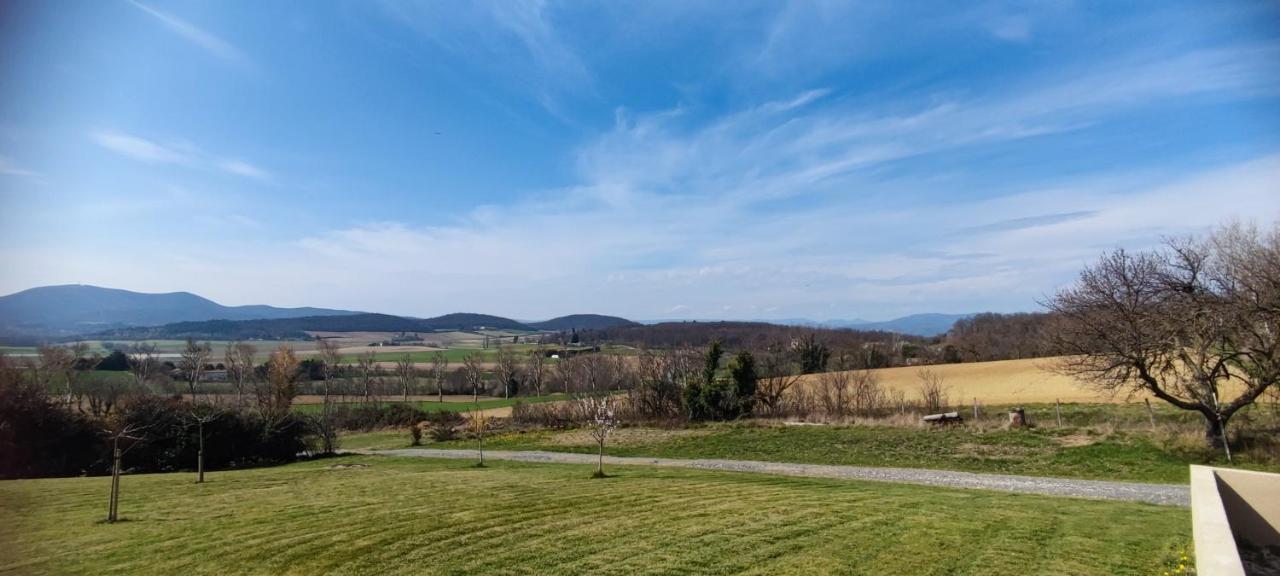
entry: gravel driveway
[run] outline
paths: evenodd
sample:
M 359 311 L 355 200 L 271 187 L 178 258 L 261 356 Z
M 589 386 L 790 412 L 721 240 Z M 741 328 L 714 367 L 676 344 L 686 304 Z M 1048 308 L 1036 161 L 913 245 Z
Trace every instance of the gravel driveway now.
M 1190 500 L 1189 487 L 1184 485 L 1149 484 L 977 473 L 920 469 L 845 466 L 714 459 L 680 459 L 604 456 L 607 465 L 641 465 L 774 474 L 797 476 L 893 482 L 948 487 L 1109 500 L 1141 502 L 1161 505 L 1187 507 Z M 539 451 L 517 451 L 485 450 L 486 459 L 544 463 L 596 464 L 597 455 Z M 421 449 L 357 450 L 351 453 L 437 458 L 477 459 L 476 450 Z

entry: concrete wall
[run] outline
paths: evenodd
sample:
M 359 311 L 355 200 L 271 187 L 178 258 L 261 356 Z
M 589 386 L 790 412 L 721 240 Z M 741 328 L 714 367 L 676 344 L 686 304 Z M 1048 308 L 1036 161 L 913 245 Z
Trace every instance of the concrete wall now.
M 1242 576 L 1260 574 L 1280 574 L 1280 474 L 1275 474 L 1198 466 L 1191 466 L 1193 530 L 1195 540 L 1197 573 L 1203 576 Z M 1246 552 L 1245 559 L 1241 558 L 1241 548 Z

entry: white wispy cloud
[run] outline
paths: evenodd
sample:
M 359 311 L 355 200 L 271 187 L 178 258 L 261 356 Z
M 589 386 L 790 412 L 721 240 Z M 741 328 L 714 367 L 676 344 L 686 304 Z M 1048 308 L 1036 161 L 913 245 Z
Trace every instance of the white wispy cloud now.
M 932 309 L 959 311 L 996 307 L 1007 301 L 1026 308 L 1104 250 L 1118 245 L 1145 246 L 1165 235 L 1197 231 L 1242 213 L 1268 222 L 1280 217 L 1273 181 L 1280 181 L 1280 156 L 1185 175 L 1103 174 L 982 201 L 951 200 L 928 175 L 884 177 L 883 166 L 908 158 L 1086 128 L 1142 103 L 1185 96 L 1189 91 L 1228 98 L 1270 90 L 1271 81 L 1221 67 L 1240 57 L 1255 65 L 1270 48 L 1247 46 L 1207 52 L 1191 52 L 1159 61 L 1148 55 L 1131 55 L 1084 70 L 1073 70 L 994 96 L 890 103 L 878 108 L 844 106 L 821 89 L 759 104 L 702 124 L 677 108 L 637 117 L 620 111 L 615 128 L 577 151 L 579 184 L 509 205 L 483 207 L 456 225 L 421 228 L 398 222 L 369 224 L 306 237 L 295 248 L 371 280 L 358 289 L 395 298 L 377 279 L 392 275 L 438 297 L 491 302 L 497 307 L 546 309 L 548 294 L 570 294 L 561 311 L 631 302 L 638 317 L 665 317 L 676 306 L 689 317 L 741 316 L 851 314 L 882 315 Z M 435 287 L 433 277 L 464 283 L 466 290 Z
M 564 39 L 553 23 L 551 12 L 553 7 L 543 0 L 488 0 L 480 2 L 461 4 L 423 2 L 417 3 L 385 2 L 381 4 L 386 11 L 436 45 L 468 60 L 478 69 L 491 70 L 497 80 L 516 89 L 531 91 L 532 96 L 550 111 L 563 117 L 561 99 L 577 97 L 593 91 L 593 76 L 583 60 Z
M 101 147 L 131 159 L 147 163 L 176 165 L 203 170 L 213 170 L 265 182 L 272 180 L 272 175 L 267 171 L 244 160 L 220 157 L 209 154 L 186 142 L 170 141 L 159 141 L 123 132 L 104 130 L 90 132 L 89 137 Z
M 0 154 L 0 175 L 4 175 L 23 178 L 38 182 L 43 183 L 44 179 L 44 175 L 38 172 L 24 168 L 18 165 L 11 159 Z
M 246 64 L 248 60 L 242 52 L 230 43 L 215 35 L 171 14 L 158 10 L 135 0 L 128 0 L 130 4 L 152 17 L 172 31 L 216 57 L 229 62 Z

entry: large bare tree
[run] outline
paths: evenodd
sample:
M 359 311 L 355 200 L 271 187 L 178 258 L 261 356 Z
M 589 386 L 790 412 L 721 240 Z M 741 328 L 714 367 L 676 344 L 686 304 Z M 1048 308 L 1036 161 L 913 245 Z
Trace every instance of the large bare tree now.
M 1205 239 L 1169 240 L 1160 249 L 1136 253 L 1118 250 L 1105 255 L 1099 262 L 1086 268 L 1074 285 L 1058 294 L 1046 305 L 1055 314 L 1049 335 L 1055 351 L 1066 356 L 1057 365 L 1057 370 L 1086 380 L 1099 388 L 1113 392 L 1148 393 L 1180 409 L 1199 412 L 1204 417 L 1206 442 L 1217 449 L 1225 445 L 1225 425 L 1237 411 L 1255 401 L 1280 379 L 1280 224 L 1263 233 L 1252 227 L 1233 225 L 1221 228 Z

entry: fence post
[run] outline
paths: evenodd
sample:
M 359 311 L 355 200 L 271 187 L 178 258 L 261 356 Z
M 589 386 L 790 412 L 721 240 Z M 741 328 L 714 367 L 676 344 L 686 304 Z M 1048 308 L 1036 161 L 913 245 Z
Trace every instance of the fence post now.
M 1156 423 L 1153 410 L 1150 402 L 1149 398 L 1144 398 L 1145 403 L 1149 418 L 1151 429 L 1154 432 L 1156 429 Z
M 1058 428 L 1062 426 L 1062 421 L 1060 409 L 1060 399 L 1055 399 L 1055 409 L 1057 424 Z
M 978 399 L 974 396 L 973 407 L 973 418 L 976 423 L 979 418 L 979 414 Z

